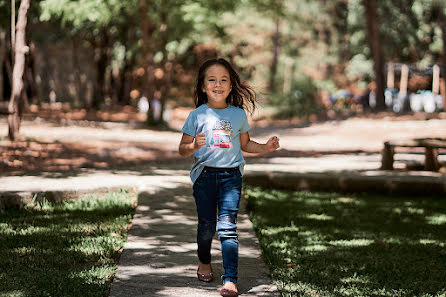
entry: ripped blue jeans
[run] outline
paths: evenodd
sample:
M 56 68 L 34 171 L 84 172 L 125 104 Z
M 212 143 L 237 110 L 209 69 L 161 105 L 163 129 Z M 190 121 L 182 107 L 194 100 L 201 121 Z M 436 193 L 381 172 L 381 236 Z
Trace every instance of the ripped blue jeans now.
M 198 257 L 201 263 L 208 264 L 211 262 L 211 248 L 212 238 L 217 230 L 221 245 L 224 273 L 222 277 L 223 284 L 228 281 L 237 283 L 238 265 L 238 241 L 236 225 L 242 186 L 242 177 L 239 168 L 215 168 L 205 167 L 199 177 L 195 182 L 193 187 L 198 217 L 197 239 L 198 247 Z

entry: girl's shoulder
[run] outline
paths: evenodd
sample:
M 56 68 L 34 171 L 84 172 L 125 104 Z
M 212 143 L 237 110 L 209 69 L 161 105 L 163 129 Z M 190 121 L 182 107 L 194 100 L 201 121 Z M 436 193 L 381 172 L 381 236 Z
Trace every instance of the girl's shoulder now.
M 242 108 L 231 105 L 229 106 L 231 111 L 232 112 L 233 112 L 237 114 L 244 115 L 246 115 L 246 111 Z
M 206 106 L 207 105 L 203 104 L 198 107 L 192 110 L 191 110 L 189 114 L 192 115 L 196 115 L 202 113 L 206 108 Z

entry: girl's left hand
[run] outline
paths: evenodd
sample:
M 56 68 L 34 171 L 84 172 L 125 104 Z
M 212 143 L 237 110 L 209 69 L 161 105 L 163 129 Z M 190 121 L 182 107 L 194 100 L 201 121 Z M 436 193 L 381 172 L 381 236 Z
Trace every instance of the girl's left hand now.
M 274 136 L 270 138 L 266 144 L 267 151 L 270 152 L 277 150 L 280 146 L 279 143 L 279 138 L 276 136 Z

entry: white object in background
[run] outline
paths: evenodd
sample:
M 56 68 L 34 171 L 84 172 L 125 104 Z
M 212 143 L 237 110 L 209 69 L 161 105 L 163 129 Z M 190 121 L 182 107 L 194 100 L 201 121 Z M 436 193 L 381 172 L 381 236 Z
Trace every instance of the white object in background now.
M 412 94 L 409 95 L 410 105 L 411 110 L 415 112 L 419 112 L 423 110 L 423 106 L 422 99 L 421 95 L 412 93 Z
M 369 94 L 369 106 L 373 108 L 377 107 L 376 106 L 376 93 L 375 91 L 371 91 Z
M 169 123 L 171 116 L 171 111 L 172 109 L 169 104 L 168 106 L 166 103 L 165 109 L 163 115 L 163 120 L 165 123 Z
M 435 112 L 436 108 L 434 95 L 430 92 L 424 92 L 426 93 L 422 94 L 422 102 L 424 111 L 428 113 L 432 113 Z
M 435 95 L 435 99 L 436 105 L 438 110 L 442 110 L 443 108 L 443 99 L 441 95 Z
M 138 102 L 138 110 L 142 113 L 147 113 L 148 109 L 149 111 L 149 106 L 148 99 L 144 96 L 140 98 Z
M 385 103 L 387 107 L 388 107 L 392 106 L 393 100 L 393 98 L 392 91 L 388 89 L 384 91 L 385 99 Z
M 158 121 L 160 119 L 161 113 L 161 104 L 159 100 L 155 97 L 152 100 L 153 116 L 156 121 Z
M 407 99 L 407 95 L 405 94 L 398 93 L 394 100 L 392 108 L 394 112 L 398 112 L 396 113 L 403 111 L 405 104 L 405 103 Z

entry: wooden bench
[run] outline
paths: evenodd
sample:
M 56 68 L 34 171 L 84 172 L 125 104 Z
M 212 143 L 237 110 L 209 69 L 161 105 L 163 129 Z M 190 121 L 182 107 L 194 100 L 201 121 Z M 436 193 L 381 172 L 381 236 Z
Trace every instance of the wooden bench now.
M 393 170 L 394 156 L 396 147 L 421 147 L 425 149 L 425 158 L 424 169 L 430 171 L 438 171 L 440 167 L 438 160 L 438 149 L 446 149 L 446 138 L 420 138 L 418 139 L 405 140 L 391 141 L 386 141 L 384 144 L 384 148 L 382 151 L 382 164 L 381 169 L 386 170 Z

